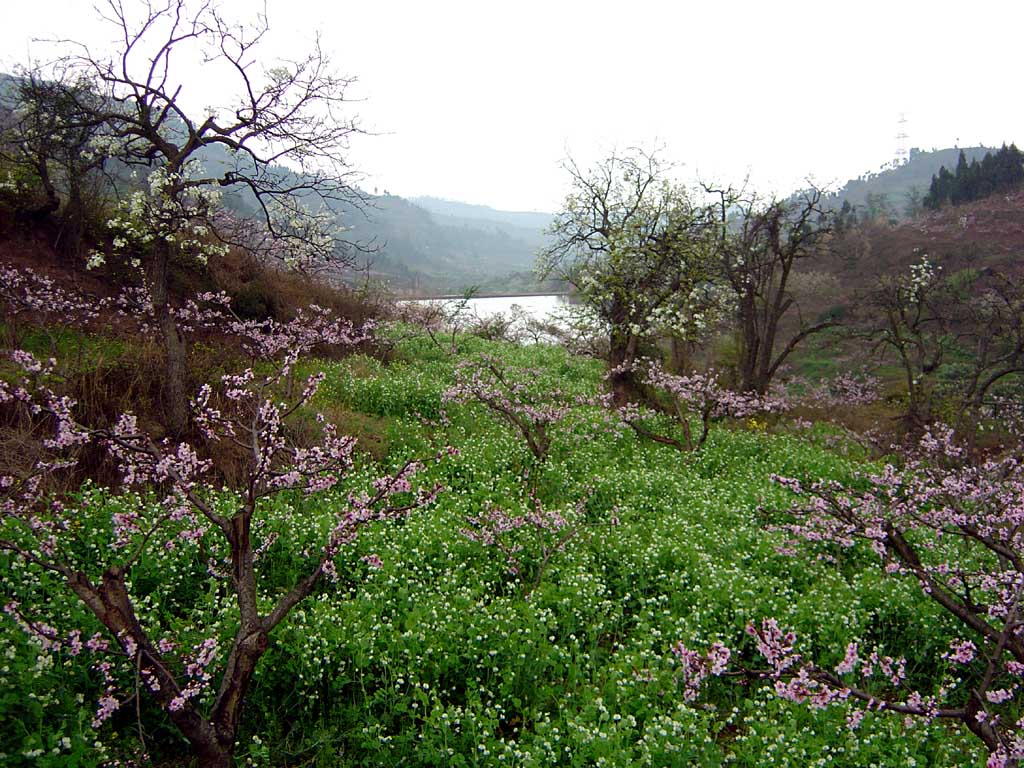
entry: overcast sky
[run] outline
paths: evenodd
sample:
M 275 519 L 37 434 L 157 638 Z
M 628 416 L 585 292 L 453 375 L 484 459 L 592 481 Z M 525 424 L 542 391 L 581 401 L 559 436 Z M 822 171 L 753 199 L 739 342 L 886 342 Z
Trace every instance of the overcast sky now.
M 567 178 L 559 163 L 569 154 L 585 165 L 618 147 L 660 145 L 679 166 L 679 178 L 738 183 L 748 176 L 759 188 L 787 193 L 809 178 L 819 184 L 841 182 L 893 160 L 900 112 L 905 113 L 909 145 L 925 148 L 1024 141 L 1024 101 L 1019 92 L 1024 4 L 1015 0 L 970 2 L 764 2 L 566 2 L 559 0 L 506 2 L 266 0 L 273 35 L 266 46 L 268 66 L 275 56 L 301 56 L 317 33 L 340 73 L 356 76 L 354 112 L 374 135 L 359 138 L 351 149 L 352 159 L 367 176 L 365 187 L 402 195 L 432 195 L 516 210 L 555 210 L 566 193 Z M 0 29 L 0 64 L 5 66 L 52 51 L 31 38 L 67 37 L 97 45 L 111 37 L 88 0 L 4 1 Z M 217 83 L 190 70 L 185 96 L 200 106 L 217 98 Z M 221 0 L 230 15 L 242 18 L 261 6 L 253 0 Z

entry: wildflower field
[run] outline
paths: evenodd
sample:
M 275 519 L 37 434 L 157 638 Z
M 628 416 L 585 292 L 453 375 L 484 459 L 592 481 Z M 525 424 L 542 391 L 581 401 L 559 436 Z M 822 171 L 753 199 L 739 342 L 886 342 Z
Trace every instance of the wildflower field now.
M 298 370 L 325 374 L 312 404 L 358 437 L 354 470 L 334 487 L 312 495 L 290 490 L 270 496 L 253 532 L 262 576 L 260 601 L 270 604 L 306 571 L 305 551 L 317 548 L 333 526 L 332 507 L 413 459 L 444 453 L 415 476 L 416 487 L 442 486 L 433 502 L 400 518 L 373 522 L 337 551 L 335 580 L 322 580 L 276 629 L 251 685 L 236 754 L 239 764 L 271 766 L 635 766 L 982 765 L 987 751 L 970 734 L 939 719 L 910 718 L 835 699 L 820 708 L 783 697 L 752 628 L 768 618 L 795 634 L 796 652 L 826 668 L 840 666 L 851 641 L 874 651 L 882 679 L 886 655 L 906 661 L 898 684 L 930 693 L 954 686 L 958 668 L 947 653 L 964 632 L 911 581 L 886 574 L 867 546 L 787 550 L 790 491 L 771 476 L 853 482 L 866 463 L 857 447 L 836 438 L 824 424 L 796 430 L 782 418 L 720 420 L 700 450 L 687 453 L 641 438 L 599 405 L 604 373 L 601 363 L 543 345 L 521 346 L 461 336 L 454 356 L 408 327 L 394 333 L 389 362 L 357 354 L 337 361 L 299 360 Z M 32 621 L 54 632 L 25 631 L 15 608 L 0 625 L 0 753 L 5 766 L 98 766 L 112 761 L 175 765 L 187 749 L 130 666 L 103 662 L 100 623 L 54 576 L 11 553 L 0 554 L 0 579 L 6 602 L 33 607 Z M 215 578 L 222 551 L 185 535 L 176 546 L 145 547 L 129 583 L 141 620 L 162 627 L 168 644 L 192 650 L 190 674 L 201 683 L 206 665 L 219 665 L 239 618 L 234 594 Z M 545 435 L 550 444 L 540 459 L 516 429 L 480 401 L 451 395 L 462 366 L 497 359 L 525 394 L 562 399 Z M 161 504 L 156 495 L 116 494 L 87 484 L 77 492 L 78 512 L 67 542 L 82 557 L 105 557 L 119 511 Z M 237 492 L 210 490 L 215 504 L 231 508 Z M 106 713 L 96 711 L 106 692 L 117 690 Z M 705 653 L 730 648 L 721 664 Z M 197 686 L 197 702 L 213 693 Z

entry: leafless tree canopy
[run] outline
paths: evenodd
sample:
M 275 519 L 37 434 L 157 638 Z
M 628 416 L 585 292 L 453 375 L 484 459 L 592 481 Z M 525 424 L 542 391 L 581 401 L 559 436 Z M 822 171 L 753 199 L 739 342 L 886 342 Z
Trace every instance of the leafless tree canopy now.
M 822 255 L 831 239 L 831 221 L 821 205 L 821 192 L 815 189 L 805 192 L 800 199 L 791 201 L 763 200 L 734 191 L 706 187 L 706 191 L 717 196 L 722 231 L 720 257 L 721 275 L 735 296 L 740 343 L 738 373 L 740 390 L 764 393 L 780 366 L 804 339 L 837 324 L 829 319 L 807 321 L 803 316 L 790 282 L 801 262 Z M 797 316 L 797 328 L 784 335 L 783 319 L 789 314 Z
M 336 228 L 336 208 L 361 208 L 365 198 L 355 185 L 357 174 L 348 161 L 349 138 L 360 131 L 345 94 L 354 79 L 337 75 L 318 41 L 306 56 L 265 68 L 259 60 L 269 25 L 264 12 L 249 26 L 229 22 L 210 0 L 194 4 L 183 0 L 126 5 L 122 0 L 108 0 L 100 11 L 119 36 L 118 50 L 113 56 L 98 55 L 81 42 L 58 41 L 68 52 L 46 69 L 64 81 L 89 82 L 99 99 L 76 105 L 86 119 L 103 127 L 111 154 L 126 165 L 156 168 L 181 176 L 171 194 L 212 187 L 241 190 L 255 205 L 268 236 L 239 243 L 280 257 L 297 250 L 309 260 L 354 260 L 356 244 L 348 242 Z M 175 67 L 188 56 L 226 76 L 234 103 L 193 114 L 183 104 L 182 95 L 189 87 Z M 225 238 L 232 239 L 231 228 L 221 227 Z
M 188 425 L 187 354 L 170 307 L 168 264 L 178 257 L 206 257 L 211 239 L 295 266 L 325 264 L 350 268 L 358 260 L 360 246 L 347 241 L 338 225 L 339 209 L 362 209 L 364 200 L 347 159 L 349 138 L 360 129 L 347 112 L 346 92 L 353 79 L 337 75 L 317 42 L 305 57 L 266 67 L 262 61 L 269 24 L 263 12 L 248 26 L 227 21 L 212 0 L 168 0 L 125 3 L 121 0 L 107 0 L 98 10 L 117 35 L 114 55 L 100 55 L 81 42 L 58 40 L 60 55 L 49 64 L 31 69 L 26 82 L 38 84 L 33 95 L 60 94 L 34 106 L 38 122 L 59 118 L 62 134 L 78 136 L 85 154 L 107 158 L 122 170 L 141 172 L 143 179 L 123 181 L 118 188 L 129 196 L 117 217 L 106 223 L 123 234 L 113 242 L 133 240 L 131 258 L 143 267 L 166 354 L 165 397 L 171 430 L 181 435 Z M 181 67 L 190 59 L 225 82 L 232 100 L 194 114 L 182 94 L 195 88 Z M 221 190 L 237 190 L 254 211 L 255 220 L 242 222 L 224 212 L 217 199 Z M 54 148 L 38 140 L 35 148 L 44 155 Z M 48 159 L 42 158 L 44 187 Z M 49 108 L 60 106 L 55 118 Z

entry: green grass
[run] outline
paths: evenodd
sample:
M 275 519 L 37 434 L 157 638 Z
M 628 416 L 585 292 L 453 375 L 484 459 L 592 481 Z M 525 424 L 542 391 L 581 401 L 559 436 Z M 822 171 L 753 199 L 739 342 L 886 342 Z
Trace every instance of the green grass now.
M 759 663 L 743 628 L 769 615 L 798 632 L 801 650 L 829 665 L 838 662 L 849 639 L 883 644 L 887 653 L 907 656 L 920 681 L 934 684 L 940 674 L 936 659 L 956 632 L 914 585 L 881 576 L 869 555 L 853 551 L 835 564 L 777 554 L 782 537 L 765 525 L 789 502 L 768 475 L 849 478 L 859 469 L 855 460 L 813 442 L 735 427 L 716 429 L 697 458 L 611 430 L 593 409 L 581 408 L 555 434 L 550 461 L 538 470 L 523 442 L 479 407 L 441 404 L 457 361 L 406 330 L 389 365 L 366 357 L 303 365 L 328 373 L 318 401 L 379 442 L 343 488 L 322 497 L 279 496 L 264 509 L 265 528 L 282 536 L 261 562 L 268 579 L 268 602 L 307 567 L 298 550 L 316 547 L 348 490 L 361 488 L 376 470 L 451 444 L 460 454 L 426 470 L 423 481 L 441 481 L 447 488 L 434 505 L 401 522 L 374 526 L 339 557 L 339 583 L 325 583 L 275 633 L 251 691 L 239 755 L 254 765 L 357 766 L 438 766 L 943 765 L 983 763 L 978 744 L 939 724 L 917 726 L 908 734 L 899 718 L 870 713 L 855 734 L 846 729 L 844 707 L 818 711 L 780 701 L 759 680 L 715 679 L 697 702 L 684 702 L 672 645 L 681 640 L 694 649 L 722 640 L 750 667 Z M 99 737 L 113 754 L 138 738 L 132 707 L 94 734 L 89 724 L 100 682 L 82 661 L 61 656 L 53 667 L 8 619 L 0 624 L 3 688 L 0 717 L 21 727 L 0 737 L 7 765 L 98 765 L 103 757 L 89 746 Z M 509 573 L 501 554 L 462 535 L 468 517 L 492 506 L 522 512 L 529 500 L 521 477 L 529 468 L 546 505 L 573 515 L 581 534 L 552 558 L 538 588 L 525 597 L 521 578 Z M 215 634 L 228 632 L 236 612 L 223 587 L 209 588 L 203 555 L 184 547 L 174 552 L 153 551 L 132 576 L 146 615 L 188 644 L 202 638 L 189 627 L 199 622 Z M 494 354 L 507 365 L 539 369 L 536 385 L 595 395 L 601 388 L 601 366 L 548 347 L 514 347 L 466 337 L 460 355 Z M 44 576 L 36 580 L 3 568 L 3 592 L 42 610 L 55 625 L 93 627 L 83 609 Z M 102 553 L 112 510 L 121 504 L 150 502 L 86 491 L 79 546 Z M 152 755 L 171 755 L 182 748 L 158 713 L 142 708 Z M 371 552 L 382 557 L 384 568 L 371 571 L 359 558 Z M 524 537 L 522 558 L 537 556 Z

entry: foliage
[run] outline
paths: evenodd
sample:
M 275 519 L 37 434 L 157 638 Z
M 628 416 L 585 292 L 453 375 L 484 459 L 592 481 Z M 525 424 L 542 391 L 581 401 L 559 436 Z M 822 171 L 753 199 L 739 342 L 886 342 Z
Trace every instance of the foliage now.
M 935 211 L 947 203 L 955 205 L 983 198 L 990 195 L 1015 189 L 1024 181 L 1024 154 L 1013 144 L 1008 146 L 1004 143 L 996 153 L 986 152 L 980 163 L 976 157 L 969 163 L 963 149 L 959 154 L 955 171 L 951 172 L 944 166 L 932 177 L 929 189 L 921 204 Z
M 439 334 L 400 324 L 379 330 L 386 359 L 338 354 L 366 337 L 327 311 L 310 306 L 287 320 L 233 317 L 228 294 L 201 294 L 171 312 L 183 338 L 231 338 L 249 360 L 229 361 L 202 382 L 194 400 L 196 432 L 186 439 L 149 437 L 129 413 L 93 424 L 65 390 L 65 373 L 87 363 L 88 354 L 55 364 L 14 344 L 58 357 L 71 333 L 108 333 L 113 312 L 130 348 L 155 319 L 145 291 L 95 303 L 31 272 L 4 267 L 5 361 L 0 373 L 5 445 L 0 637 L 5 679 L 32 702 L 0 697 L 0 714 L 21 724 L 0 741 L 0 751 L 11 764 L 80 764 L 178 757 L 184 736 L 206 764 L 439 765 L 717 765 L 898 764 L 1015 763 L 1018 745 L 1016 517 L 1021 485 L 1015 458 L 960 453 L 945 433 L 925 445 L 934 455 L 879 466 L 783 433 L 790 426 L 775 396 L 734 392 L 710 371 L 683 375 L 644 365 L 641 375 L 675 416 L 641 414 L 688 450 L 684 456 L 637 439 L 603 392 L 602 365 L 553 346 L 507 344 L 468 328 Z M 831 381 L 795 387 L 815 408 L 835 412 L 875 398 L 877 381 L 843 372 Z M 359 454 L 330 419 L 335 414 L 380 431 L 374 459 Z M 897 297 L 909 308 L 935 275 L 919 269 Z M 116 481 L 98 482 L 100 463 L 118 471 Z M 949 287 L 972 285 L 973 275 L 959 275 Z M 782 512 L 792 492 L 806 502 Z
M 88 227 L 97 230 L 99 218 L 111 193 L 109 174 L 104 172 L 106 157 L 93 151 L 94 142 L 103 136 L 103 125 L 92 117 L 100 98 L 90 80 L 61 71 L 54 80 L 43 79 L 38 72 L 28 71 L 21 74 L 5 97 L 0 97 L 0 107 L 10 116 L 0 124 L 0 158 L 6 163 L 8 184 L 3 189 L 8 204 L 21 216 L 37 220 L 59 212 L 61 226 L 57 240 L 60 252 L 72 262 L 81 258 Z
M 111 0 L 108 12 L 125 42 L 109 60 L 81 48 L 61 59 L 53 79 L 30 77 L 2 196 L 68 210 L 74 177 L 113 165 L 143 172 L 106 223 L 111 247 L 91 259 L 94 268 L 114 252 L 147 275 L 142 286 L 99 301 L 28 270 L 0 264 L 3 354 L 0 370 L 0 648 L 2 667 L 0 758 L 7 764 L 84 765 L 180 761 L 184 741 L 202 766 L 259 765 L 745 765 L 1018 763 L 1024 756 L 1021 710 L 1021 467 L 1018 452 L 981 456 L 956 444 L 951 430 L 927 432 L 921 453 L 876 464 L 785 434 L 788 403 L 771 385 L 792 351 L 835 319 L 803 322 L 796 293 L 825 285 L 820 273 L 798 267 L 827 249 L 832 231 L 813 190 L 803 201 L 762 201 L 719 190 L 719 206 L 699 204 L 654 157 L 633 150 L 585 172 L 569 163 L 573 189 L 553 224 L 541 267 L 574 283 L 587 313 L 570 333 L 583 347 L 608 353 L 611 394 L 596 362 L 544 344 L 546 330 L 534 328 L 531 347 L 511 344 L 507 320 L 473 325 L 465 316 L 466 304 L 379 330 L 381 359 L 351 353 L 375 334 L 315 305 L 283 311 L 257 286 L 170 300 L 168 264 L 224 259 L 230 247 L 288 263 L 351 257 L 332 204 L 361 202 L 343 159 L 355 123 L 336 119 L 348 81 L 331 74 L 321 53 L 258 74 L 254 67 L 266 20 L 249 30 L 224 21 L 213 3 L 146 5 L 139 19 Z M 901 358 L 913 408 L 934 417 L 931 376 L 954 389 L 973 427 L 986 407 L 1019 418 L 1020 400 L 998 400 L 1022 362 L 1019 291 L 996 273 L 963 272 L 944 280 L 924 262 L 880 287 L 875 304 L 887 310 L 874 336 Z M 176 394 L 194 377 L 194 397 L 158 432 L 110 399 L 87 407 L 72 384 L 103 350 L 135 355 L 155 329 L 161 333 Z M 242 105 L 187 116 L 168 60 L 184 51 L 201 53 L 236 77 Z M 739 392 L 712 371 L 692 371 L 685 348 L 715 332 L 728 313 L 736 318 Z M 877 382 L 843 372 L 827 383 L 797 385 L 815 409 L 838 411 L 876 398 Z M 201 337 L 214 358 L 223 339 L 246 358 L 224 356 L 208 369 L 188 368 Z M 253 206 L 256 222 L 223 211 L 218 191 L 233 187 Z M 361 454 L 335 419 L 377 431 L 371 455 Z M 667 340 L 674 342 L 674 373 L 641 357 Z M 630 402 L 642 384 L 655 392 L 656 414 Z M 210 151 L 227 153 L 228 165 L 203 164 Z M 884 196 L 868 205 L 889 216 Z M 637 435 L 681 449 L 665 452 Z
M 247 696 L 236 755 L 255 764 L 394 765 L 584 764 L 635 765 L 744 764 L 805 764 L 831 760 L 851 765 L 982 762 L 979 746 L 947 729 L 922 722 L 909 740 L 899 719 L 868 711 L 855 732 L 847 729 L 850 706 L 805 711 L 775 698 L 773 682 L 756 677 L 738 686 L 738 669 L 755 666 L 756 645 L 743 627 L 767 615 L 796 632 L 807 655 L 825 666 L 838 664 L 849 637 L 907 661 L 908 676 L 919 688 L 943 675 L 942 655 L 962 634 L 915 585 L 888 577 L 858 550 L 836 550 L 834 562 L 779 554 L 784 536 L 764 529 L 757 505 L 784 506 L 787 492 L 769 481 L 772 473 L 854 483 L 859 467 L 849 459 L 797 439 L 753 430 L 712 428 L 702 449 L 688 459 L 611 427 L 600 409 L 601 365 L 546 346 L 519 347 L 466 335 L 457 341 L 469 376 L 488 355 L 536 398 L 560 388 L 568 413 L 550 432 L 548 459 L 538 466 L 521 433 L 472 397 L 441 404 L 461 362 L 407 328 L 395 332 L 392 364 L 357 355 L 333 362 L 301 361 L 301 373 L 324 373 L 312 406 L 338 405 L 384 420 L 390 468 L 430 451 L 439 440 L 459 448 L 458 454 L 423 470 L 424 484 L 448 487 L 431 506 L 395 525 L 370 525 L 336 558 L 338 583 L 316 590 L 275 629 Z M 91 725 L 104 683 L 86 659 L 49 647 L 8 618 L 0 631 L 12 685 L 39 697 L 1 748 L 12 764 L 28 764 L 35 749 L 86 765 L 138 753 L 141 732 L 154 759 L 182 749 L 155 705 L 121 707 L 98 728 Z M 221 582 L 210 578 L 205 554 L 187 560 L 185 543 L 170 551 L 155 547 L 135 564 L 131 583 L 146 621 L 174 627 L 184 652 L 206 639 L 187 627 L 217 626 L 221 664 L 238 614 Z M 267 587 L 262 600 L 280 596 L 311 566 L 300 541 L 314 554 L 352 489 L 371 489 L 375 466 L 359 461 L 337 490 L 311 496 L 284 492 L 262 501 L 256 541 L 278 537 L 256 560 Z M 78 626 L 85 640 L 103 628 L 53 581 L 6 577 L 2 584 L 7 597 L 62 634 Z M 82 498 L 78 535 L 83 558 L 108 553 L 113 515 L 133 509 L 134 497 L 93 490 Z M 722 675 L 710 652 L 716 642 L 733 651 Z M 473 540 L 461 532 L 489 526 L 496 543 Z M 135 690 L 130 667 L 114 674 L 121 690 Z M 157 515 L 162 496 L 141 494 L 139 503 Z M 228 510 L 237 496 L 210 489 Z
M 602 398 L 589 399 L 579 395 L 575 396 L 543 381 L 543 374 L 537 370 L 510 370 L 495 357 L 483 356 L 462 361 L 456 365 L 453 386 L 444 392 L 444 402 L 480 403 L 515 430 L 525 441 L 536 462 L 541 463 L 547 461 L 552 445 L 551 430 L 568 417 L 575 406 L 602 404 Z

